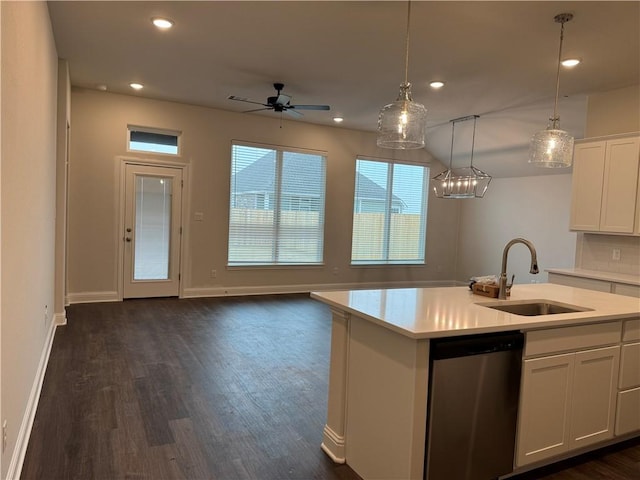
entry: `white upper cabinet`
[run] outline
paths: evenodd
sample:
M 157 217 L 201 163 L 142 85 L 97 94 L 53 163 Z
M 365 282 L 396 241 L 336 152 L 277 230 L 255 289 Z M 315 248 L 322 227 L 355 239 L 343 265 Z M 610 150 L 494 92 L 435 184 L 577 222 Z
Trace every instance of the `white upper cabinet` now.
M 570 230 L 582 231 L 633 234 L 640 234 L 640 206 L 638 198 L 639 167 L 640 161 L 640 137 L 635 136 L 614 139 L 582 142 L 576 145 L 574 152 Z

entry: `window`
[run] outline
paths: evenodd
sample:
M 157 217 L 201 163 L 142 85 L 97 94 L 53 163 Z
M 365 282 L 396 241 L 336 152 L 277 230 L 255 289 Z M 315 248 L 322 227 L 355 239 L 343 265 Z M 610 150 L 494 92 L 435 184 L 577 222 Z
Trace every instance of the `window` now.
M 326 158 L 322 153 L 311 153 L 233 143 L 232 148 L 231 188 L 228 257 L 228 265 L 276 265 L 321 264 L 323 260 L 324 217 Z
M 129 126 L 128 151 L 137 151 L 168 154 L 173 155 L 178 155 L 179 151 L 178 138 L 179 140 L 179 133 L 139 127 Z
M 357 159 L 351 260 L 353 265 L 376 264 L 424 264 L 427 209 L 427 199 L 429 172 L 428 167 L 362 159 Z

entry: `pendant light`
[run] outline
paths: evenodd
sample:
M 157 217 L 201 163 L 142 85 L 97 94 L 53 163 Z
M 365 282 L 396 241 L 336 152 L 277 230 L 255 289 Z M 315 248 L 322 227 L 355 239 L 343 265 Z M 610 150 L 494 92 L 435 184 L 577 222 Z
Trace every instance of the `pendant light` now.
M 473 160 L 476 126 L 478 115 L 472 115 L 451 120 L 452 126 L 452 135 L 449 168 L 432 179 L 434 194 L 439 198 L 451 198 L 455 199 L 474 198 L 481 198 L 484 196 L 492 177 L 477 168 L 473 166 Z M 452 164 L 455 133 L 455 127 L 456 123 L 469 120 L 474 119 L 471 150 L 470 165 L 467 167 L 453 169 Z
M 377 145 L 382 148 L 399 149 L 416 149 L 425 147 L 426 109 L 422 104 L 414 102 L 411 97 L 411 85 L 408 81 L 409 51 L 409 35 L 411 8 L 410 0 L 408 4 L 406 39 L 405 46 L 405 76 L 404 81 L 400 86 L 400 90 L 396 101 L 385 106 L 380 110 L 378 121 L 378 130 Z
M 556 90 L 553 117 L 549 119 L 550 122 L 546 130 L 540 131 L 533 135 L 530 143 L 529 162 L 539 167 L 554 168 L 570 167 L 572 162 L 574 138 L 565 131 L 559 129 L 559 116 L 557 110 L 558 105 L 560 72 L 562 56 L 562 50 L 564 34 L 564 24 L 572 19 L 573 15 L 569 13 L 562 13 L 554 17 L 555 22 L 561 24 L 560 39 L 556 84 Z

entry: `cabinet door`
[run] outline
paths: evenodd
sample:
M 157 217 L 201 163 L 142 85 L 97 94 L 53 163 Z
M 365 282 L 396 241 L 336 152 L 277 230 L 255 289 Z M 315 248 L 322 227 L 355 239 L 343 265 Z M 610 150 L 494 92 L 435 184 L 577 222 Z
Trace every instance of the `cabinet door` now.
M 634 387 L 640 387 L 640 342 L 623 345 L 621 351 L 620 371 L 618 387 L 621 389 L 626 389 Z
M 616 417 L 615 434 L 618 436 L 636 431 L 640 431 L 640 387 L 628 390 L 622 391 L 618 394 L 618 400 Z
M 612 140 L 606 142 L 605 166 L 600 219 L 600 231 L 616 233 L 633 233 L 635 220 L 636 200 L 638 181 L 638 168 L 640 157 L 640 137 L 626 139 Z
M 557 455 L 567 451 L 569 442 L 568 418 L 571 401 L 571 386 L 573 374 L 575 353 L 571 353 L 534 359 L 525 360 L 523 364 L 521 397 L 520 402 L 516 465 L 521 466 Z
M 611 438 L 614 434 L 614 426 L 620 353 L 620 346 L 613 346 L 575 353 L 575 361 L 570 420 L 570 436 L 569 449 L 578 448 Z
M 602 198 L 602 187 L 605 165 L 605 156 L 606 142 L 600 141 L 576 145 L 574 151 L 574 159 L 572 179 L 572 197 L 570 219 L 570 229 L 581 231 L 598 231 L 600 227 L 600 214 Z

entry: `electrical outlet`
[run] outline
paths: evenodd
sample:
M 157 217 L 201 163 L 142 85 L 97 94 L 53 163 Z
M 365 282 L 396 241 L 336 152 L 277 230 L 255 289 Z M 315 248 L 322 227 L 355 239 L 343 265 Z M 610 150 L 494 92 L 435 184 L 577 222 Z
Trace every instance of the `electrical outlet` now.
M 6 449 L 7 443 L 7 420 L 5 419 L 2 424 L 2 452 L 3 454 Z
M 619 261 L 621 257 L 621 250 L 618 248 L 614 248 L 612 251 L 612 260 L 617 261 Z
M 339 271 L 339 268 L 337 267 L 333 267 L 332 272 L 333 275 L 338 275 Z
M 45 325 L 47 324 L 48 320 L 48 305 L 45 305 L 44 308 L 44 321 Z
M 217 278 L 217 271 L 216 269 L 212 269 L 210 272 L 210 278 L 214 279 Z

